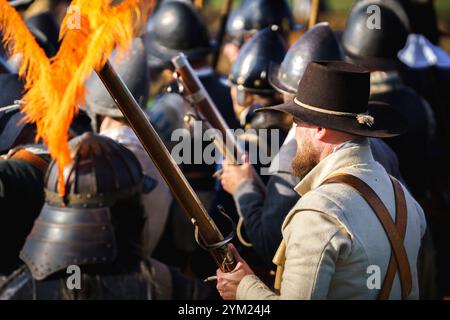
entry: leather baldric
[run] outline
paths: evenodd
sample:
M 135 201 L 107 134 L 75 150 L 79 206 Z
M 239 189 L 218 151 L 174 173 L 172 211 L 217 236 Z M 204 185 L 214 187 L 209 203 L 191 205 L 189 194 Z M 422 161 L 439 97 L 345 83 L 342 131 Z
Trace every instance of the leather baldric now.
M 352 175 L 346 174 L 338 174 L 327 179 L 323 184 L 332 183 L 343 183 L 355 189 L 365 200 L 373 210 L 383 227 L 385 231 L 391 246 L 391 254 L 386 275 L 377 299 L 388 300 L 395 277 L 398 269 L 400 279 L 402 299 L 407 299 L 410 293 L 412 286 L 412 277 L 408 257 L 403 243 L 405 238 L 407 219 L 407 210 L 405 197 L 401 184 L 394 178 L 390 176 L 392 182 L 395 196 L 396 210 L 395 223 L 386 207 L 382 201 L 372 188 L 362 180 Z
M 409 262 L 405 248 L 403 244 L 406 232 L 407 220 L 407 210 L 406 201 L 402 186 L 395 178 L 390 176 L 394 191 L 396 207 L 395 224 L 389 212 L 382 201 L 372 188 L 362 180 L 352 175 L 346 174 L 337 174 L 325 180 L 323 184 L 334 183 L 343 183 L 355 189 L 362 198 L 367 202 L 374 212 L 382 225 L 385 231 L 391 246 L 391 254 L 386 274 L 377 299 L 384 300 L 389 299 L 390 294 L 397 270 L 399 272 L 399 276 L 401 287 L 401 293 L 402 299 L 407 299 L 410 293 L 412 286 L 412 277 Z M 277 291 L 281 289 L 281 277 L 284 269 L 286 245 L 283 239 L 273 261 L 277 266 L 276 280 L 274 286 Z

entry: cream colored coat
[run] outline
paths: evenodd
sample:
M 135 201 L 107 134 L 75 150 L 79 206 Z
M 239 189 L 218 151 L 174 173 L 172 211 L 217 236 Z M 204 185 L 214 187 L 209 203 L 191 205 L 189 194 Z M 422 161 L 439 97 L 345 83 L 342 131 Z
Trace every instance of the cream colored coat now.
M 391 252 L 389 241 L 379 221 L 364 199 L 350 187 L 342 184 L 334 184 L 320 185 L 326 178 L 335 173 L 347 173 L 358 177 L 368 183 L 379 196 L 395 220 L 395 203 L 392 185 L 384 168 L 374 160 L 368 145 L 355 144 L 334 152 L 320 162 L 295 188 L 302 197 L 287 216 L 282 227 L 283 238 L 286 243 L 286 262 L 279 296 L 269 290 L 256 276 L 250 275 L 243 278 L 238 287 L 237 299 L 376 299 L 379 289 L 369 289 L 370 284 L 374 284 L 370 266 L 378 266 L 381 272 L 380 283 L 382 284 L 387 268 Z M 406 236 L 404 244 L 408 255 L 413 281 L 410 299 L 417 299 L 419 295 L 416 263 L 422 237 L 426 228 L 423 210 L 404 187 L 408 214 Z M 397 273 L 389 299 L 401 299 L 400 284 Z

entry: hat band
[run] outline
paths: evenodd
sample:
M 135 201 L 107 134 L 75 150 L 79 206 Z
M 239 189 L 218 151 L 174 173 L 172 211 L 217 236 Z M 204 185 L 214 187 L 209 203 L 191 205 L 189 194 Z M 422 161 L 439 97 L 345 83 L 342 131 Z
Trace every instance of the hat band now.
M 342 112 L 330 110 L 312 106 L 299 101 L 296 96 L 294 99 L 294 103 L 297 105 L 306 109 L 325 114 L 338 116 L 351 117 L 355 118 L 360 124 L 366 125 L 370 127 L 374 124 L 375 120 L 372 116 L 369 115 L 368 112 L 362 113 L 357 114 L 357 113 Z

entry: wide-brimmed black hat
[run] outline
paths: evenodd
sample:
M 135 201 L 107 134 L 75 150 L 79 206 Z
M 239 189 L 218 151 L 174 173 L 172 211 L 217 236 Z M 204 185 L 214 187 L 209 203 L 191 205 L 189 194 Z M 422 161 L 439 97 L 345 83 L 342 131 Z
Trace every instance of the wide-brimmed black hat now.
M 398 135 L 406 132 L 406 125 L 404 119 L 387 104 L 380 102 L 369 102 L 370 88 L 370 72 L 364 68 L 349 63 L 336 61 L 318 61 L 309 63 L 299 84 L 294 100 L 277 106 L 264 108 L 260 110 L 276 110 L 288 113 L 304 122 L 323 127 L 361 136 L 385 138 Z

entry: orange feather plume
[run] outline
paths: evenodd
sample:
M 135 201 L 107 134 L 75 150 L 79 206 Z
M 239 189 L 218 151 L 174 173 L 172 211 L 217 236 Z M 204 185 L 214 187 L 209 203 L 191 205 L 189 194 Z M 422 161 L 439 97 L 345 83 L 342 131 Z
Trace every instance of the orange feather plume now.
M 5 31 L 4 38 L 7 43 L 13 43 L 13 52 L 23 52 L 24 58 L 21 68 L 21 75 L 26 74 L 25 78 L 27 91 L 23 99 L 25 103 L 23 110 L 26 114 L 26 121 L 35 122 L 37 127 L 37 139 L 41 138 L 48 147 L 50 154 L 57 162 L 59 170 L 59 180 L 58 189 L 61 196 L 66 192 L 62 173 L 64 167 L 71 162 L 70 151 L 68 145 L 68 131 L 74 116 L 78 110 L 78 105 L 84 103 L 84 83 L 94 70 L 100 70 L 115 47 L 119 47 L 124 52 L 129 46 L 134 35 L 145 19 L 146 13 L 153 8 L 153 2 L 148 3 L 144 0 L 126 0 L 117 5 L 112 5 L 112 0 L 73 0 L 70 8 L 76 9 L 66 15 L 62 23 L 60 33 L 61 45 L 57 54 L 50 62 L 34 40 L 15 10 L 8 5 L 5 0 L 0 0 L 1 7 L 6 6 L 8 12 L 2 9 L 0 15 L 0 28 Z M 40 53 L 35 60 L 36 52 Z

